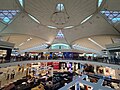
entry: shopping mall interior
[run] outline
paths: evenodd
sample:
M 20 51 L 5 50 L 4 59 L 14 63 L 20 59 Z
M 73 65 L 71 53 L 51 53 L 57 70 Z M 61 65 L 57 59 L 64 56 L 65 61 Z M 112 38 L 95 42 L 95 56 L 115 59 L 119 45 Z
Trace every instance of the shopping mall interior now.
M 0 90 L 120 90 L 120 0 L 0 0 Z

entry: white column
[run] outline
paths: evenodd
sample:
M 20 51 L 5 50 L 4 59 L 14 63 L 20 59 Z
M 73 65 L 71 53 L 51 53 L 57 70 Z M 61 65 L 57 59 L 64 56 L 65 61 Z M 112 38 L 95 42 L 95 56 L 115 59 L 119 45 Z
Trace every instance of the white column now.
M 51 68 L 51 76 L 53 76 L 53 68 Z
M 95 74 L 97 74 L 96 67 L 96 65 L 94 65 L 94 70 Z
M 72 67 L 74 72 L 74 62 L 72 62 Z
M 76 84 L 75 82 L 75 90 L 80 90 L 80 85 L 78 81 Z

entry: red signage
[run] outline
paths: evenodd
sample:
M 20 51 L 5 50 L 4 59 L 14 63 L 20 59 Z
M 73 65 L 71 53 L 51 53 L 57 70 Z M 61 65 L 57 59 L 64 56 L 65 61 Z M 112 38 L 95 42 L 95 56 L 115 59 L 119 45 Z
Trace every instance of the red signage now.
M 53 62 L 53 69 L 59 69 L 59 62 Z

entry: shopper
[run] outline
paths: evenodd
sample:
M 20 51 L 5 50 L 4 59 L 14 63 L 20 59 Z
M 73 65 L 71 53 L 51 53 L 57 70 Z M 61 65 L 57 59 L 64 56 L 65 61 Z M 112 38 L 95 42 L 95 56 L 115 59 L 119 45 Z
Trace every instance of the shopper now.
M 11 79 L 14 79 L 15 74 L 15 70 L 12 70 L 11 75 Z
M 7 77 L 6 80 L 9 80 L 10 74 L 11 74 L 10 69 L 8 69 L 6 75 L 7 73 Z
M 22 74 L 24 71 L 24 63 L 22 66 Z

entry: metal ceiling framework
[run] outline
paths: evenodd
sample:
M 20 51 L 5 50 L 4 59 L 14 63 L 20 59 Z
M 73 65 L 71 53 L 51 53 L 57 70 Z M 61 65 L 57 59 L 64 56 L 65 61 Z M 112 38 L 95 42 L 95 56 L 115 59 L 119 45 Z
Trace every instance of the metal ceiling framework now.
M 9 24 L 5 24 L 2 22 L 0 22 L 0 35 L 5 41 L 8 34 L 8 37 L 10 34 L 10 41 L 8 42 L 12 42 L 16 40 L 15 45 L 17 47 L 18 47 L 22 50 L 29 48 L 31 48 L 37 45 L 38 45 L 49 42 L 51 45 L 55 40 L 55 38 L 59 30 L 62 29 L 62 33 L 63 33 L 66 40 L 62 40 L 67 42 L 69 45 L 78 44 L 83 46 L 84 47 L 100 51 L 100 50 L 103 50 L 97 46 L 89 41 L 88 38 L 91 38 L 104 47 L 106 44 L 110 44 L 114 42 L 111 42 L 111 38 L 114 39 L 119 39 L 120 37 L 120 23 L 118 22 L 117 24 L 109 23 L 108 18 L 99 12 L 102 10 L 112 10 L 112 11 L 116 10 L 120 10 L 120 6 L 118 6 L 119 0 L 114 1 L 114 3 L 112 0 L 106 1 L 108 0 L 103 0 L 100 6 L 98 8 L 98 0 L 63 0 L 65 1 L 59 0 L 23 0 L 23 7 L 19 2 L 19 0 L 0 0 L 0 10 L 19 10 L 20 12 L 19 14 L 15 16 L 16 17 L 12 19 L 13 21 Z M 68 13 L 70 18 L 68 22 L 66 24 L 62 25 L 58 25 L 54 23 L 51 22 L 50 19 L 51 16 L 54 12 L 56 5 L 60 3 L 63 3 L 67 12 Z M 20 47 L 19 46 L 20 42 L 19 43 L 19 38 L 21 38 L 20 43 L 24 42 L 24 38 L 22 38 L 25 34 L 26 37 L 26 35 L 30 37 L 34 37 L 36 41 L 34 44 L 35 40 L 31 40 L 31 46 L 29 42 Z M 41 23 L 36 23 L 30 16 L 30 15 L 40 22 Z M 84 20 L 91 15 L 91 17 L 83 23 L 80 23 Z M 12 38 L 16 35 L 18 35 L 17 39 Z M 106 37 L 107 39 L 102 42 L 101 41 Z M 37 41 L 39 41 L 40 39 L 40 43 L 38 44 Z M 112 5 L 111 3 L 113 3 L 113 7 Z M 110 42 L 106 43 L 106 41 Z M 27 37 L 26 40 L 28 39 Z

